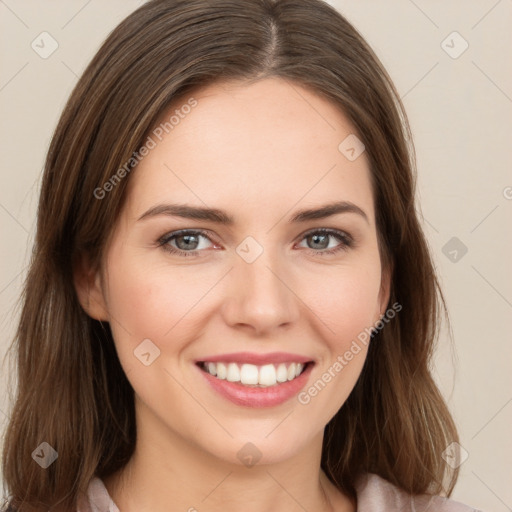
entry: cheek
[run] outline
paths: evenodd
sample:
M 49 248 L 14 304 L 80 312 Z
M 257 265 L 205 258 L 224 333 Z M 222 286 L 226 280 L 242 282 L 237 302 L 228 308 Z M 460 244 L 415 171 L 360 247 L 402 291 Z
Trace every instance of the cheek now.
M 118 355 L 122 366 L 141 403 L 148 405 L 150 409 L 158 410 L 161 404 L 172 402 L 178 407 L 182 398 L 182 390 L 166 370 L 174 375 L 180 355 L 187 345 L 197 334 L 190 320 L 195 312 L 194 306 L 215 282 L 208 280 L 198 281 L 193 272 L 170 271 L 169 267 L 149 265 L 148 262 L 126 253 L 116 259 L 113 251 L 108 277 L 108 308 L 111 320 L 111 327 Z M 149 355 L 146 367 L 143 355 L 148 351 Z M 168 417 L 166 422 L 173 422 Z
M 366 328 L 371 327 L 378 317 L 379 311 L 380 267 L 379 262 L 372 261 L 365 265 L 340 267 L 336 272 L 331 269 L 323 275 L 310 276 L 309 283 L 314 283 L 314 287 L 304 282 L 301 289 L 304 302 L 311 308 L 325 327 L 324 331 L 326 338 L 330 340 L 331 348 L 341 351 L 353 339 Z
M 353 267 L 340 270 L 335 279 L 318 279 L 317 284 L 322 289 L 309 294 L 305 300 L 319 318 L 318 324 L 324 342 L 322 356 L 315 370 L 314 377 L 309 384 L 298 396 L 298 401 L 305 414 L 315 417 L 320 423 L 325 425 L 332 418 L 347 399 L 358 380 L 366 358 L 370 341 L 370 330 L 376 319 L 380 281 L 379 264 L 357 269 Z
M 194 270 L 188 270 L 177 268 L 171 271 L 168 266 L 160 266 L 150 265 L 141 259 L 124 257 L 126 258 L 117 260 L 121 263 L 113 267 L 109 274 L 108 308 L 114 320 L 121 324 L 124 329 L 135 336 L 160 339 L 171 332 L 175 326 L 180 326 L 180 331 L 185 322 L 181 322 L 188 312 L 207 292 L 209 288 L 215 284 L 214 276 L 205 276 L 199 280 Z
M 171 375 L 180 375 L 179 361 L 189 345 L 196 341 L 204 328 L 210 340 L 215 332 L 208 328 L 217 313 L 221 316 L 222 306 L 226 300 L 236 300 L 237 294 L 245 293 L 244 282 L 229 281 L 226 266 L 188 265 L 172 267 L 167 263 L 150 264 L 141 257 L 113 252 L 110 262 L 108 278 L 109 286 L 107 296 L 113 334 L 121 363 L 138 397 L 161 417 L 166 424 L 181 425 L 176 417 L 185 418 L 182 429 L 185 436 L 190 436 L 190 420 L 203 413 L 190 401 Z M 297 332 L 302 329 L 311 336 L 320 359 L 314 378 L 295 403 L 297 421 L 289 430 L 283 429 L 283 445 L 288 436 L 306 437 L 329 421 L 345 401 L 356 383 L 366 356 L 367 346 L 351 347 L 354 339 L 374 322 L 380 281 L 380 268 L 377 258 L 361 257 L 355 262 L 334 266 L 305 264 L 290 269 L 283 279 L 290 287 L 289 298 L 300 312 L 295 328 Z M 148 368 L 134 357 L 134 351 L 145 338 L 154 340 L 161 350 L 160 356 Z M 246 426 L 242 420 L 237 428 L 248 435 L 254 435 L 252 425 Z M 310 430 L 303 431 L 300 426 L 312 418 L 316 418 Z M 168 408 L 161 405 L 173 403 L 172 418 Z M 194 386 L 194 381 L 188 381 L 187 386 Z M 206 438 L 211 434 L 205 431 L 202 435 Z
M 224 285 L 220 283 L 225 273 L 225 267 L 177 266 L 171 269 L 165 264 L 150 265 L 140 257 L 117 254 L 113 252 L 108 277 L 108 308 L 111 315 L 113 327 L 125 338 L 128 333 L 132 334 L 132 343 L 138 344 L 145 338 L 160 340 L 172 335 L 173 328 L 182 336 L 192 318 L 195 324 L 199 315 L 209 316 L 207 309 L 221 305 Z M 296 307 L 310 312 L 309 317 L 324 326 L 324 335 L 342 350 L 346 343 L 375 321 L 378 310 L 378 294 L 380 286 L 380 265 L 377 258 L 362 258 L 355 264 L 342 265 L 335 267 L 327 265 L 319 270 L 303 267 L 285 276 L 294 292 Z M 230 288 L 231 292 L 239 288 L 234 283 Z M 227 299 L 233 300 L 232 292 Z

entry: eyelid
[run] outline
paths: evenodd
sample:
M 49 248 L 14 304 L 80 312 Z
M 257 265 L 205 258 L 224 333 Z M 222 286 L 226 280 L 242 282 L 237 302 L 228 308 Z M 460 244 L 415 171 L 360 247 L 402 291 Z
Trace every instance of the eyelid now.
M 170 253 L 178 254 L 180 256 L 196 256 L 200 253 L 205 252 L 205 249 L 198 249 L 186 251 L 170 246 L 165 247 L 169 242 L 181 236 L 190 235 L 202 236 L 206 238 L 215 245 L 221 245 L 208 229 L 196 228 L 185 228 L 166 233 L 157 240 L 157 245 Z M 303 240 L 310 235 L 320 233 L 337 238 L 340 242 L 341 246 L 329 249 L 318 250 L 303 248 L 307 251 L 316 255 L 328 255 L 347 250 L 355 246 L 355 240 L 351 234 L 343 230 L 332 228 L 319 227 L 317 228 L 312 228 L 300 234 L 295 240 L 299 242 Z
M 339 229 L 335 228 L 330 228 L 321 227 L 317 228 L 312 228 L 303 233 L 299 235 L 299 239 L 302 239 L 311 234 L 318 233 L 318 232 L 328 234 L 335 236 L 336 235 L 344 238 L 352 242 L 355 240 L 350 233 L 344 230 Z
M 202 236 L 206 238 L 214 244 L 220 245 L 220 243 L 215 240 L 215 236 L 213 236 L 212 232 L 206 229 L 196 228 L 186 228 L 168 232 L 163 235 L 157 240 L 157 245 L 162 246 L 172 240 L 181 236 L 190 235 Z M 191 253 L 196 252 L 202 252 L 202 250 L 194 250 L 192 251 L 182 251 L 185 252 Z M 180 251 L 179 248 L 175 250 Z
M 336 253 L 346 251 L 356 246 L 356 242 L 353 236 L 346 231 L 334 228 L 318 227 L 320 228 L 313 228 L 299 235 L 299 241 L 302 241 L 310 235 L 318 233 L 324 234 L 338 239 L 341 245 L 334 248 L 316 251 L 312 249 L 306 248 L 305 249 L 313 254 L 322 256 L 335 254 Z

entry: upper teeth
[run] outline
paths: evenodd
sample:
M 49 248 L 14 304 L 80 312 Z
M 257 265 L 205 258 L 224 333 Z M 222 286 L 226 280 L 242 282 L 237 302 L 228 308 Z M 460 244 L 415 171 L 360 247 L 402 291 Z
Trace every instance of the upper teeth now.
M 251 364 L 223 363 L 205 362 L 202 367 L 212 375 L 220 379 L 232 382 L 240 382 L 246 385 L 251 385 L 270 386 L 291 380 L 300 375 L 304 368 L 304 364 L 300 363 L 282 363 L 278 365 L 270 364 L 259 366 Z

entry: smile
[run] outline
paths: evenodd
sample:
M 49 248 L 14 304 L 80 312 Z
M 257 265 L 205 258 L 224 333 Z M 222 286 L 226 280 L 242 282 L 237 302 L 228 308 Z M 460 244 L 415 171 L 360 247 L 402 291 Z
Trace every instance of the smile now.
M 275 386 L 293 380 L 301 375 L 307 364 L 297 362 L 274 364 L 268 364 L 260 366 L 252 364 L 240 364 L 232 362 L 201 362 L 200 367 L 206 372 L 220 380 L 225 380 L 231 382 L 238 382 L 244 386 L 257 387 L 264 387 Z
M 258 354 L 245 352 L 211 355 L 195 361 L 195 366 L 207 385 L 219 396 L 239 406 L 258 408 L 270 407 L 280 405 L 296 396 L 306 385 L 315 363 L 311 358 L 303 355 L 279 352 L 264 354 Z

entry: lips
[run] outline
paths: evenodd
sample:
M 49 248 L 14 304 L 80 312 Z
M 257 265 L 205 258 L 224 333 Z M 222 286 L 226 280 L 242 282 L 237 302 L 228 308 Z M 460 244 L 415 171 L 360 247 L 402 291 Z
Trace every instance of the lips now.
M 294 396 L 303 388 L 306 383 L 314 363 L 312 359 L 302 355 L 280 352 L 265 354 L 248 353 L 244 352 L 207 356 L 203 359 L 196 361 L 196 366 L 212 388 L 225 398 L 238 405 L 250 407 L 268 407 L 278 405 L 288 400 Z
M 196 363 L 203 362 L 221 362 L 228 363 L 232 362 L 242 364 L 244 363 L 257 365 L 274 364 L 292 362 L 305 364 L 314 360 L 309 357 L 297 354 L 282 352 L 276 352 L 265 354 L 261 354 L 246 352 L 239 352 L 237 353 L 230 353 L 218 355 L 205 356 L 204 358 L 196 360 Z

